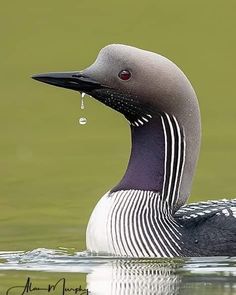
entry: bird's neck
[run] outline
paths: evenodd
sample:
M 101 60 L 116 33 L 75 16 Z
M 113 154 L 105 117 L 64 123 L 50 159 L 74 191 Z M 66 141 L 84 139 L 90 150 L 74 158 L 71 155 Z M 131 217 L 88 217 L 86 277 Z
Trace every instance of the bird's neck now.
M 178 198 L 185 159 L 185 146 L 184 135 L 175 117 L 170 116 L 166 114 L 163 114 L 155 118 L 154 118 L 147 123 L 138 127 L 131 126 L 132 145 L 131 154 L 126 172 L 120 183 L 111 191 L 128 190 L 132 189 L 159 192 L 163 200 L 167 200 L 172 208 L 178 199 Z

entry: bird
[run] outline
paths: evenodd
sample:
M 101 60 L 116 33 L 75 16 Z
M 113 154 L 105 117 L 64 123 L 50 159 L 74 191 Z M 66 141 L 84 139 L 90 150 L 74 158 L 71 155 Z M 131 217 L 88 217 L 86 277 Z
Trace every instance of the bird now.
M 122 44 L 110 44 L 101 49 L 95 61 L 84 70 L 68 72 L 55 72 L 33 75 L 33 79 L 56 86 L 78 91 L 83 95 L 87 94 L 105 105 L 122 114 L 130 125 L 132 146 L 129 161 L 123 178 L 99 200 L 92 213 L 89 220 L 86 233 L 86 240 L 87 250 L 93 253 L 105 253 L 109 255 L 128 257 L 175 257 L 206 256 L 236 256 L 236 199 L 212 200 L 186 204 L 190 195 L 192 183 L 200 149 L 201 135 L 201 120 L 198 100 L 192 85 L 181 69 L 173 62 L 167 58 L 157 53 Z

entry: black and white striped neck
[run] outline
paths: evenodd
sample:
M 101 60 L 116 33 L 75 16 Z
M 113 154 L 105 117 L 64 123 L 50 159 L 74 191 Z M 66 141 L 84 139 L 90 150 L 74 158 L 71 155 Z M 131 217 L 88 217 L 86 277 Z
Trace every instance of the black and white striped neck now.
M 127 169 L 125 174 L 121 181 L 112 191 L 113 192 L 124 190 L 133 190 L 152 191 L 160 194 L 162 199 L 167 201 L 169 208 L 175 208 L 178 200 L 185 161 L 186 146 L 183 128 L 179 124 L 176 118 L 173 116 L 164 113 L 152 119 L 148 122 L 144 122 L 138 126 L 131 126 L 132 144 L 131 154 Z

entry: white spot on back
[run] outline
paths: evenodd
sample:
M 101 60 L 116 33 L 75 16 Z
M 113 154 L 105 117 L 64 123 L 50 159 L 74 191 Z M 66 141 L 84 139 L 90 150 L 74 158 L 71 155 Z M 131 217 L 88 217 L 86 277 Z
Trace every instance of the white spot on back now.
M 230 207 L 230 209 L 232 212 L 233 217 L 235 217 L 236 219 L 236 207 Z
M 222 212 L 225 216 L 229 216 L 230 214 L 228 210 L 227 209 L 223 209 Z

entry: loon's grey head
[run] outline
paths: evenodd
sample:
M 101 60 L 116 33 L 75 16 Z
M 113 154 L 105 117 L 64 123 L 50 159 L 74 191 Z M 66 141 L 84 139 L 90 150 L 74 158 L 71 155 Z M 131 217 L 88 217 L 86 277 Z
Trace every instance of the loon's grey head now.
M 145 134 L 158 127 L 158 121 L 163 114 L 175 119 L 183 135 L 186 146 L 182 160 L 184 163 L 183 171 L 179 172 L 181 179 L 178 198 L 175 202 L 174 207 L 177 208 L 185 202 L 189 195 L 193 176 L 198 156 L 200 143 L 200 115 L 198 103 L 195 92 L 189 81 L 181 70 L 172 62 L 166 58 L 155 53 L 124 45 L 114 44 L 105 47 L 100 51 L 97 58 L 93 64 L 84 70 L 72 72 L 54 73 L 42 74 L 33 76 L 34 79 L 57 86 L 72 89 L 77 91 L 84 92 L 121 113 L 130 121 L 133 137 L 133 145 L 135 141 L 141 141 L 144 147 L 153 141 L 149 139 L 145 144 Z M 127 180 L 118 188 L 125 189 L 136 189 L 159 190 L 158 186 L 155 188 L 148 179 L 152 178 L 151 173 L 149 178 L 141 184 L 142 181 L 136 180 L 129 181 L 130 185 L 127 184 Z M 135 154 L 139 154 L 139 148 L 137 145 Z M 176 131 L 169 129 L 170 135 Z M 135 166 L 133 166 L 130 173 L 135 170 Z M 143 155 L 143 162 L 145 164 L 145 156 Z M 166 172 L 162 172 L 163 179 Z M 135 139 L 140 137 L 144 139 Z M 146 173 L 142 178 L 145 178 Z

